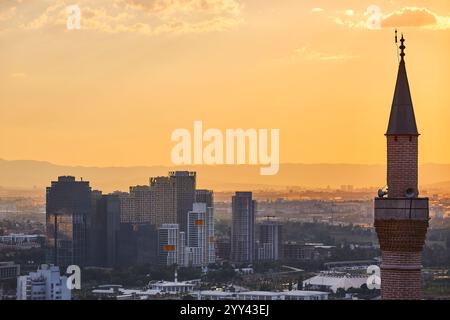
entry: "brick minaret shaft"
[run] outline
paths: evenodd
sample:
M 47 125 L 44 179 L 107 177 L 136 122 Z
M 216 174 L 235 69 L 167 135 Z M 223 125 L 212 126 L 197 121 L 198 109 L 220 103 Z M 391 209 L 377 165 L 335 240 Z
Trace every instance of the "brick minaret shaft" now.
M 387 133 L 387 197 L 381 196 L 375 199 L 375 219 L 374 223 L 379 240 L 382 255 L 381 274 L 381 291 L 382 299 L 421 299 L 422 295 L 421 264 L 421 256 L 428 226 L 428 198 L 418 198 L 418 140 L 419 134 L 417 129 L 405 64 L 405 41 L 402 34 L 400 61 L 397 79 Z

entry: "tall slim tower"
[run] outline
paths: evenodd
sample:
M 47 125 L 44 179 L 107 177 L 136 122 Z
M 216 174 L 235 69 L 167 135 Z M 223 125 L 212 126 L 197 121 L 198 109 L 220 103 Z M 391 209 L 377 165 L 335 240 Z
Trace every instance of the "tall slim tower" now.
M 196 172 L 182 171 L 174 171 L 169 173 L 169 178 L 175 182 L 176 196 L 176 216 L 177 222 L 180 227 L 180 232 L 184 232 L 187 233 L 187 213 L 193 209 L 193 203 L 195 202 L 196 194 Z
M 419 134 L 417 129 L 405 64 L 405 40 L 402 34 L 400 50 L 400 60 L 398 74 L 387 132 L 387 198 L 385 192 L 380 191 L 379 196 L 375 200 L 375 220 L 374 224 L 378 235 L 382 255 L 381 274 L 381 289 L 382 299 L 421 299 L 422 293 L 421 268 L 421 257 L 429 220 L 428 198 L 419 198 L 418 183 L 418 140 Z
M 194 266 L 202 266 L 208 264 L 207 257 L 208 250 L 207 243 L 208 228 L 207 215 L 207 210 L 206 203 L 194 203 L 192 210 L 188 212 L 188 219 L 187 217 L 188 224 L 186 240 L 187 244 L 186 245 L 190 251 L 188 257 L 188 264 Z
M 207 240 L 207 254 L 206 252 L 207 259 L 207 263 L 215 263 L 216 259 L 215 254 L 215 233 L 214 228 L 215 230 L 214 221 L 214 194 L 212 190 L 198 189 L 196 191 L 196 203 L 206 203 L 206 218 Z
M 252 192 L 236 192 L 232 199 L 232 217 L 231 240 L 231 260 L 236 263 L 253 263 L 254 253 L 254 229 L 255 221 L 256 201 L 252 199 Z

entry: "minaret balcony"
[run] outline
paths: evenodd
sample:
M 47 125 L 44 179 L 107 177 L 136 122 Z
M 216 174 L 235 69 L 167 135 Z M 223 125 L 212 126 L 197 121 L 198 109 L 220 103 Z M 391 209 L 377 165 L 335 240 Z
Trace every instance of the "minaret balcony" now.
M 376 197 L 375 200 L 375 220 L 429 220 L 429 198 L 380 198 Z

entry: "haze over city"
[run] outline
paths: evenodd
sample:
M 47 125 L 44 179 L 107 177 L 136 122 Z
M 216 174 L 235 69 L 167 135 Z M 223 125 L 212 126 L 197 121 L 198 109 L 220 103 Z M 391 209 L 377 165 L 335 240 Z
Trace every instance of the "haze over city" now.
M 48 0 L 36 1 L 0 0 L 0 273 L 0 300 L 147 300 L 146 309 L 169 318 L 205 316 L 214 320 L 232 315 L 242 318 L 274 317 L 306 311 L 304 300 L 371 300 L 377 312 L 384 300 L 450 300 L 450 108 L 450 59 L 450 2 L 446 0 L 380 0 L 376 2 L 356 0 Z M 333 304 L 333 308 L 320 308 L 334 313 L 345 304 Z M 52 308 L 52 314 L 64 317 L 68 309 L 61 313 Z M 401 308 L 402 318 L 412 308 Z M 28 310 L 39 315 L 36 305 Z
M 9 160 L 40 160 L 62 165 L 105 166 L 170 165 L 171 132 L 179 127 L 192 130 L 193 120 L 202 120 L 206 128 L 280 128 L 280 163 L 326 163 L 385 164 L 383 139 L 378 138 L 384 134 L 395 81 L 396 51 L 393 39 L 393 26 L 402 27 L 411 39 L 406 56 L 416 115 L 420 118 L 419 131 L 423 133 L 419 156 L 420 163 L 450 163 L 450 151 L 445 144 L 450 138 L 448 126 L 450 95 L 448 90 L 450 7 L 449 1 L 377 1 L 383 16 L 380 30 L 369 30 L 367 10 L 372 1 L 306 1 L 206 0 L 201 6 L 198 1 L 147 1 L 125 0 L 76 2 L 83 10 L 80 30 L 70 31 L 65 28 L 65 9 L 68 1 L 41 1 L 37 3 L 9 0 L 0 2 L 0 60 L 1 132 L 0 157 Z

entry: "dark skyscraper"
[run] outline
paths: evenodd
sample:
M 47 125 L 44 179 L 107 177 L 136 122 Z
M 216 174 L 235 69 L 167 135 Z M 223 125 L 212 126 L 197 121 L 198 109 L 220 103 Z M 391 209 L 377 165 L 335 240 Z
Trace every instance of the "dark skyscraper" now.
M 96 201 L 95 208 L 92 212 L 92 217 L 90 227 L 90 232 L 89 249 L 92 265 L 104 267 L 113 267 L 117 264 L 118 254 L 118 238 L 120 227 L 120 200 L 118 195 L 109 195 L 103 195 Z
M 254 255 L 254 227 L 255 221 L 256 201 L 252 200 L 252 192 L 236 192 L 235 196 L 232 197 L 232 218 L 231 241 L 231 260 L 236 263 L 252 263 Z
M 87 265 L 87 254 L 88 222 L 91 211 L 91 189 L 88 181 L 75 181 L 75 178 L 71 176 L 60 176 L 57 181 L 52 181 L 51 186 L 46 189 L 46 220 L 47 246 L 48 250 L 47 255 L 48 262 L 62 267 L 74 264 L 81 266 Z
M 378 235 L 382 255 L 381 274 L 381 289 L 382 299 L 420 299 L 422 294 L 421 265 L 421 256 L 427 230 L 429 217 L 428 204 L 428 198 L 419 198 L 418 183 L 418 134 L 406 70 L 404 57 L 405 53 L 404 39 L 402 35 L 401 42 L 401 58 L 387 132 L 387 195 L 381 190 L 378 198 L 375 199 L 375 220 L 374 224 Z
M 200 189 L 196 190 L 196 198 L 195 202 L 201 203 L 205 203 L 207 208 L 209 207 L 213 207 L 214 205 L 214 194 L 212 190 L 211 190 Z
M 169 172 L 169 178 L 173 181 L 175 181 L 176 208 L 176 212 L 177 222 L 180 228 L 180 232 L 184 232 L 187 233 L 187 213 L 193 209 L 193 203 L 195 202 L 196 194 L 196 173 L 187 171 L 176 171 L 174 172 Z
M 275 221 L 265 221 L 259 225 L 259 238 L 258 259 L 261 260 L 277 260 L 281 259 L 282 255 L 282 228 L 281 224 Z

